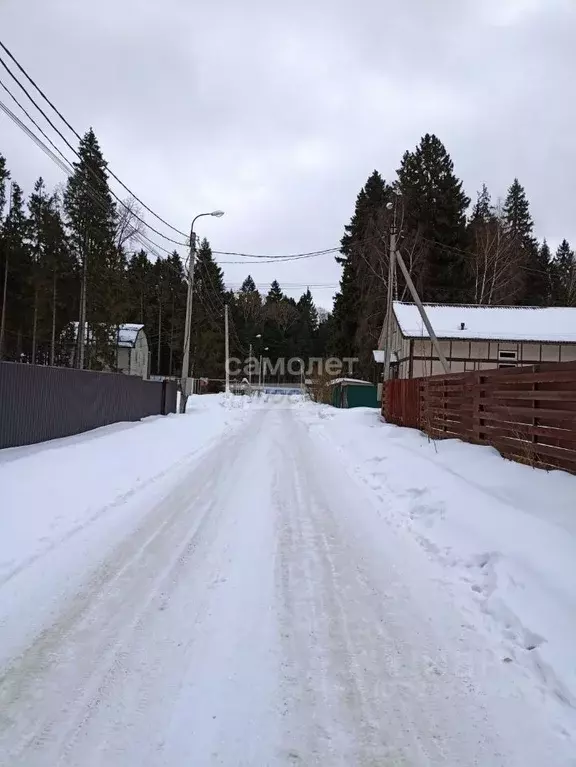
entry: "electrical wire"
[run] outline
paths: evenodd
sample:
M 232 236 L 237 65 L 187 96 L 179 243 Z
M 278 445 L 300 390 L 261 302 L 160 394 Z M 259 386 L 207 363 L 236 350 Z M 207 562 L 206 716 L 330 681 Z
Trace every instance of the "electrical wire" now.
M 82 159 L 79 153 L 65 137 L 59 129 L 54 124 L 44 111 L 36 102 L 25 87 L 11 71 L 0 55 L 0 64 L 21 89 L 30 101 L 67 146 L 76 156 L 81 162 Z M 186 246 L 186 244 L 176 240 L 164 234 L 149 224 L 141 217 L 128 207 L 126 203 L 110 188 L 110 193 L 119 204 L 123 207 L 136 219 L 153 232 L 168 241 L 181 246 Z M 87 169 L 96 180 L 96 174 L 88 164 Z
M 51 101 L 18 61 L 7 47 L 0 40 L 0 46 L 35 89 L 75 136 L 78 140 L 82 140 L 79 134 Z M 188 234 L 176 228 L 160 216 L 139 198 L 108 168 L 110 174 L 129 194 L 151 214 L 169 228 L 187 239 Z
M 15 102 L 40 132 L 58 153 L 59 157 L 40 139 L 20 119 L 5 103 L 0 100 L 0 108 L 30 139 L 34 141 L 45 154 L 69 177 L 74 174 L 74 167 L 66 157 L 44 132 L 36 122 L 0 80 L 0 85 L 9 93 Z M 173 253 L 141 232 L 135 232 L 130 239 L 135 241 L 158 258 L 162 258 L 156 250 L 160 250 L 169 255 Z M 91 199 L 100 205 L 101 209 L 105 209 L 106 204 L 104 200 L 94 187 L 87 183 L 87 192 Z

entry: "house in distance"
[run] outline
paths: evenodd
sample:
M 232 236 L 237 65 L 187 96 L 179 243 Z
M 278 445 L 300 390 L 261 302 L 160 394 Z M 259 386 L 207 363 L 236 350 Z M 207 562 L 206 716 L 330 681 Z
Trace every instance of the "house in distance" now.
M 97 367 L 147 379 L 149 378 L 150 362 L 149 345 L 143 324 L 125 323 L 117 326 L 91 325 L 89 330 L 86 334 L 87 346 L 87 353 L 89 357 L 91 347 L 99 335 L 106 334 L 106 339 L 116 350 L 113 358 L 115 365 L 108 363 L 103 363 Z M 70 364 L 74 367 L 77 351 L 78 322 L 73 322 L 70 327 L 69 341 L 70 353 Z M 99 332 L 94 331 L 95 326 Z
M 521 307 L 424 304 L 426 312 L 445 356 L 453 373 L 539 364 L 576 361 L 576 307 Z M 416 305 L 394 301 L 392 313 L 392 336 L 391 375 L 400 378 L 417 378 L 445 373 Z M 385 320 L 378 347 L 381 352 L 385 349 L 386 325 Z M 379 362 L 383 356 L 375 354 Z

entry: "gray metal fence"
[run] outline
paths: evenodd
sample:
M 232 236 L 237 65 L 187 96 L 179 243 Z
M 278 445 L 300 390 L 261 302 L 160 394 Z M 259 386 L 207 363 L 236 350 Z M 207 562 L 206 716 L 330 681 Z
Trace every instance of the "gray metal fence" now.
M 6 362 L 0 362 L 0 448 L 20 446 L 72 435 L 110 424 L 125 421 L 137 421 L 145 417 L 176 412 L 177 385 L 171 381 L 147 381 L 135 376 Z

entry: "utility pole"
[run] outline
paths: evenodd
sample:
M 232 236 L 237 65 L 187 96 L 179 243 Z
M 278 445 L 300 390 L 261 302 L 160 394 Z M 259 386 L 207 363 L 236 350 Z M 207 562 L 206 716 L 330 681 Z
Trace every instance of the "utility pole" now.
M 190 240 L 190 250 L 188 262 L 188 281 L 185 323 L 184 344 L 183 353 L 182 376 L 180 407 L 180 413 L 185 413 L 188 395 L 186 392 L 190 369 L 191 322 L 192 317 L 194 279 L 195 255 L 195 236 L 192 225 Z
M 445 373 L 450 373 L 450 367 L 441 349 L 436 335 L 430 322 L 420 298 L 399 250 L 396 253 L 396 259 L 399 265 L 411 294 L 414 301 L 417 306 L 423 322 L 428 332 L 431 341 L 434 348 L 443 367 Z
M 161 355 L 162 333 L 162 296 L 161 287 L 159 283 L 158 290 L 158 300 L 159 304 L 158 313 L 158 339 L 157 362 L 157 375 L 161 375 Z
M 188 269 L 188 282 L 185 325 L 181 387 L 180 414 L 185 414 L 188 395 L 186 394 L 190 369 L 191 324 L 192 319 L 194 276 L 196 245 L 195 240 L 194 225 L 197 219 L 204 216 L 211 216 L 220 218 L 224 215 L 223 211 L 217 210 L 210 213 L 205 213 L 197 215 L 193 220 L 191 225 L 190 240 L 190 249 Z
M 86 319 L 87 303 L 86 299 L 87 289 L 88 265 L 88 237 L 85 232 L 83 239 L 83 245 L 82 276 L 78 333 L 78 362 L 77 367 L 84 370 L 85 362 L 85 348 L 88 341 L 88 329 Z
M 0 322 L 0 361 L 3 357 L 6 316 L 7 287 L 9 268 L 9 247 L 5 247 L 5 267 L 4 271 L 3 294 L 2 310 Z M 8 216 L 10 215 L 12 208 L 12 202 L 13 182 L 10 183 L 9 210 Z
M 249 381 L 250 387 L 252 384 L 252 365 L 253 347 L 252 343 L 250 343 L 249 348 L 249 362 L 248 371 Z
M 396 253 L 396 233 L 395 224 L 391 226 L 390 239 L 390 245 L 387 296 L 385 356 L 384 367 L 384 381 L 390 380 L 390 372 L 392 348 L 393 323 L 392 319 L 394 294 L 395 271 Z
M 225 373 L 225 393 L 228 395 L 230 392 L 230 384 L 229 361 L 229 308 L 228 304 L 225 304 Z

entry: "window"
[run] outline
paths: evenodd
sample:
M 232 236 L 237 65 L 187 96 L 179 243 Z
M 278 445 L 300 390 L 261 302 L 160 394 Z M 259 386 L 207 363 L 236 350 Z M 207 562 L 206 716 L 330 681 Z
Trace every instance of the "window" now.
M 499 369 L 508 368 L 515 368 L 518 357 L 518 352 L 509 350 L 499 350 L 498 355 L 499 362 L 498 367 Z

